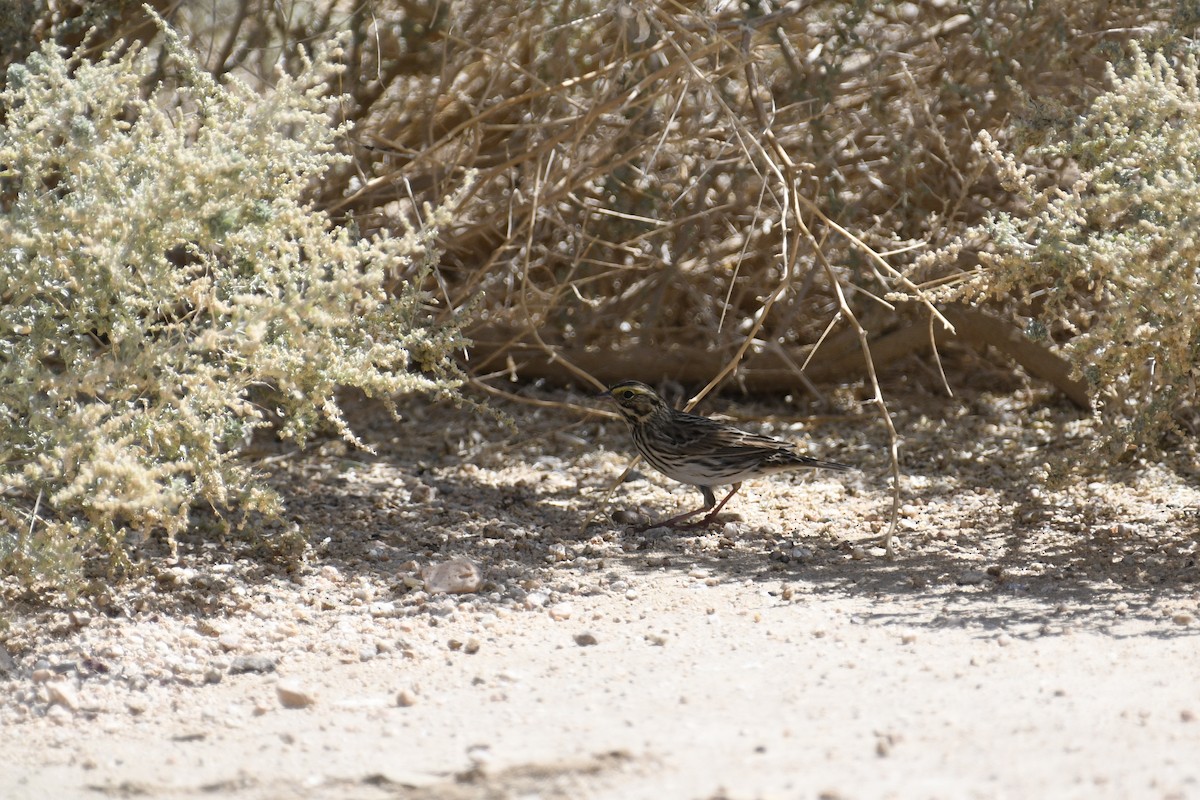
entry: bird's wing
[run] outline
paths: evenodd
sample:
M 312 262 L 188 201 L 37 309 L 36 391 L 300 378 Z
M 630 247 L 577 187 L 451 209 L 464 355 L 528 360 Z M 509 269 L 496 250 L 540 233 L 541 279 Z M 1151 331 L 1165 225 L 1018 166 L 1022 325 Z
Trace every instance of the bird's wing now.
M 689 415 L 688 425 L 681 427 L 681 449 L 692 452 L 716 455 L 742 455 L 748 452 L 760 452 L 765 449 L 791 453 L 795 451 L 791 444 L 772 437 L 740 430 L 711 419 L 694 415 Z
M 801 454 L 792 443 L 772 437 L 740 430 L 711 419 L 690 414 L 689 424 L 681 427 L 686 433 L 677 444 L 680 452 L 727 460 L 734 464 L 743 459 L 758 460 L 764 465 L 773 464 L 785 469 L 801 466 L 839 470 L 850 470 L 855 468 L 838 462 L 826 461 Z

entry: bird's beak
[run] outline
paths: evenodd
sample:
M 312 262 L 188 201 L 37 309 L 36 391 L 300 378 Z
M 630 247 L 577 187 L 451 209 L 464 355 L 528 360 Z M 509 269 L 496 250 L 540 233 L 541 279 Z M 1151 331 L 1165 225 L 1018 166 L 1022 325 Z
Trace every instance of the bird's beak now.
M 611 391 L 606 389 L 605 391 L 592 395 L 593 399 L 612 399 Z

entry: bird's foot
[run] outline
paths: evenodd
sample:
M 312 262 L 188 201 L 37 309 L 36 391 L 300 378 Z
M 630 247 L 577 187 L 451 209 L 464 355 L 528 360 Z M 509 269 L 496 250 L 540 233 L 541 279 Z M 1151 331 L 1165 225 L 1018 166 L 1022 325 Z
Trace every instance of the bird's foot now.
M 675 527 L 679 529 L 690 530 L 700 529 L 709 527 L 716 522 L 716 514 L 710 514 L 695 522 L 677 524 Z

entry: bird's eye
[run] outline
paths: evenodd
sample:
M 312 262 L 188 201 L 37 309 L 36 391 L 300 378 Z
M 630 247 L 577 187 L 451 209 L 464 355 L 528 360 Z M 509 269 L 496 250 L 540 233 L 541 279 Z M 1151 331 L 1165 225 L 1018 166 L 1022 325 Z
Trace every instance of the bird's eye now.
M 624 399 L 629 400 L 633 399 L 635 393 L 630 390 L 626 390 L 623 394 Z

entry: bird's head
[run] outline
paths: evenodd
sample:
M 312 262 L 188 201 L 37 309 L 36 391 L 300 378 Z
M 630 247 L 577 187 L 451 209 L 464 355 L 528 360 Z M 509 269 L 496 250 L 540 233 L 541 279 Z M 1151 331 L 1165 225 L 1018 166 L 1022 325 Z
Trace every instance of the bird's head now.
M 621 415 L 631 424 L 643 422 L 657 414 L 670 411 L 670 407 L 662 397 L 649 386 L 638 381 L 623 381 L 612 386 L 600 396 L 614 401 Z

